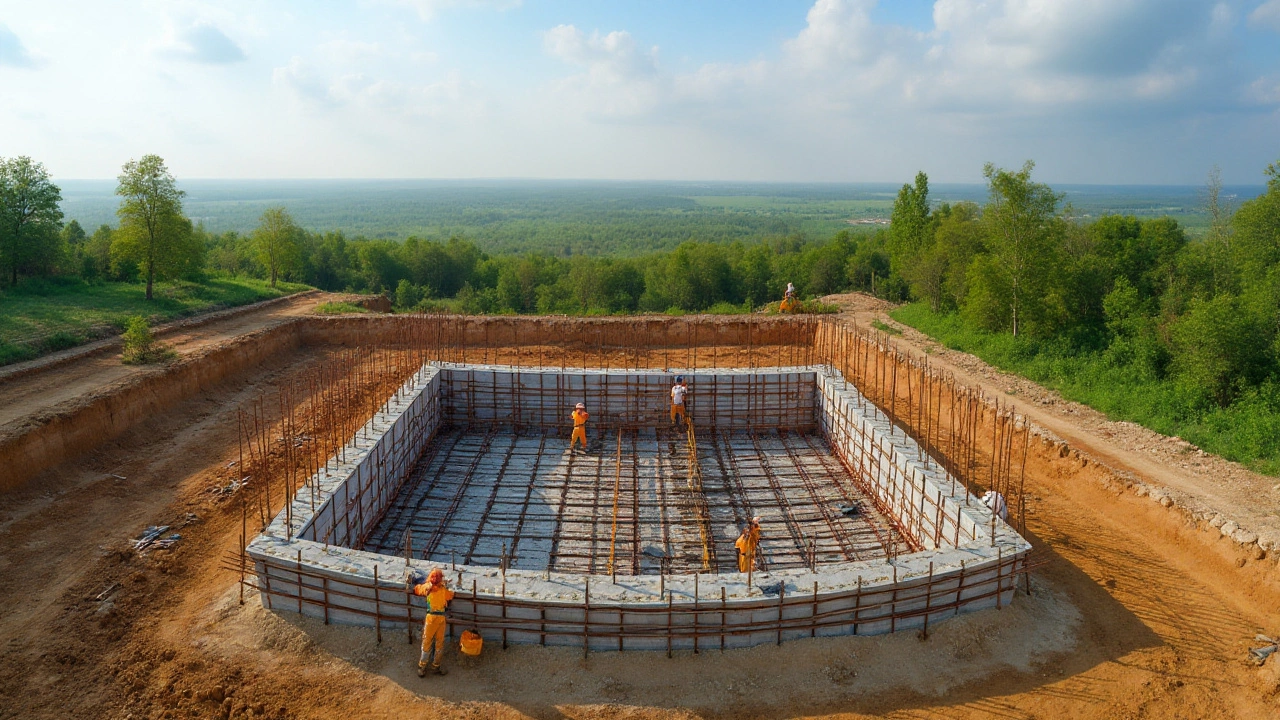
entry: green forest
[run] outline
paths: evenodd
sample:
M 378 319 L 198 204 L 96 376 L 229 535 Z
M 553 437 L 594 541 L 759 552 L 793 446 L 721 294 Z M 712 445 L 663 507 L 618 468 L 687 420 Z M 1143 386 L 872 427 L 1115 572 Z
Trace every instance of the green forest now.
M 301 287 L 388 295 L 398 311 L 572 314 L 750 312 L 778 299 L 790 281 L 806 299 L 854 289 L 906 304 L 894 316 L 949 344 L 1052 386 L 1119 419 L 1139 422 L 1274 473 L 1280 470 L 1280 168 L 1264 168 L 1265 191 L 1240 202 L 1211 174 L 1191 226 L 1184 207 L 1178 215 L 1108 213 L 1083 212 L 1066 194 L 1033 179 L 1033 163 L 1014 170 L 987 165 L 985 196 L 939 201 L 922 172 L 891 200 L 843 200 L 812 188 L 808 199 L 727 194 L 672 201 L 680 212 L 645 194 L 620 204 L 588 188 L 573 190 L 576 216 L 531 195 L 483 244 L 468 236 L 387 238 L 304 229 L 285 205 L 257 205 L 251 229 L 213 232 L 188 216 L 185 194 L 160 157 L 148 156 L 123 166 L 115 191 L 115 221 L 87 228 L 62 213 L 60 189 L 40 164 L 27 158 L 1 160 L 0 306 L 8 317 L 40 315 L 41 297 L 134 298 L 133 302 L 198 307 L 201 303 L 244 302 Z M 859 211 L 888 215 L 888 225 L 849 224 Z M 454 208 L 451 217 L 500 211 L 482 203 L 480 208 Z M 686 200 L 710 214 L 689 213 Z
M 1205 195 L 1210 227 L 1194 239 L 1174 219 L 1106 216 L 1090 222 L 1073 221 L 1060 193 L 1031 179 L 1032 163 L 1016 171 L 986 166 L 990 194 L 985 204 L 931 205 L 927 178 L 923 173 L 899 191 L 886 244 L 893 282 L 907 284 L 902 298 L 916 301 L 897 310 L 893 316 L 954 348 L 974 353 L 999 367 L 1017 372 L 1105 412 L 1112 419 L 1133 421 L 1272 474 L 1280 473 L 1280 164 L 1266 167 L 1266 193 L 1233 207 L 1224 201 L 1216 177 L 1211 176 Z

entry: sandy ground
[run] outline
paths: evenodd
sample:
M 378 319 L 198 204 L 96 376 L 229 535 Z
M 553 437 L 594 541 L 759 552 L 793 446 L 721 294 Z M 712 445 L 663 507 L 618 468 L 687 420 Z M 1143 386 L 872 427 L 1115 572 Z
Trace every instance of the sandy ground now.
M 416 654 L 401 631 L 387 631 L 380 646 L 369 629 L 336 627 L 288 613 L 267 613 L 253 595 L 240 605 L 235 577 L 219 568 L 220 560 L 238 545 L 240 505 L 208 491 L 226 481 L 236 452 L 236 410 L 322 356 L 324 348 L 302 348 L 179 404 L 90 454 L 44 473 L 25 490 L 0 496 L 0 710 L 0 718 L 87 717 L 509 717 L 572 718 L 876 716 L 903 718 L 1271 718 L 1280 716 L 1280 662 L 1257 667 L 1245 660 L 1255 632 L 1280 633 L 1280 578 L 1274 558 L 1249 555 L 1216 531 L 1104 482 L 1097 462 L 1084 467 L 1073 458 L 1035 456 L 1028 466 L 1029 536 L 1048 563 L 1033 575 L 1031 596 L 1020 595 L 1012 606 L 939 623 L 925 639 L 913 633 L 867 638 L 822 639 L 732 652 L 596 654 L 532 647 L 489 649 L 475 668 L 454 667 L 448 677 L 419 679 L 412 671 Z M 126 540 L 155 523 L 174 525 L 184 537 L 174 549 L 136 556 Z M 1042 411 L 1063 438 L 1092 434 L 1092 429 Z M 1113 446 L 1122 461 L 1135 453 Z M 1160 469 L 1159 457 L 1140 457 Z

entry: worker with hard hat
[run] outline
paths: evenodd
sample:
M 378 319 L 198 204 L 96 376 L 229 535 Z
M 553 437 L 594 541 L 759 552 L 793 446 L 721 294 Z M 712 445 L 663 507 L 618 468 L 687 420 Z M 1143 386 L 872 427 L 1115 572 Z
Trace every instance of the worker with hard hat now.
M 580 402 L 576 404 L 575 409 L 571 415 L 571 419 L 573 423 L 573 429 L 571 437 L 570 452 L 574 451 L 576 443 L 580 440 L 582 447 L 582 451 L 586 453 L 587 447 L 586 426 L 589 416 L 585 409 L 585 404 Z
M 419 677 L 425 677 L 429 666 L 432 673 L 438 675 L 446 675 L 447 671 L 441 665 L 443 657 L 446 628 L 446 611 L 455 594 L 449 587 L 441 568 L 434 568 L 423 582 L 418 583 L 414 581 L 421 578 L 420 574 L 410 580 L 414 595 L 426 598 L 428 605 L 417 672 Z
M 735 543 L 738 553 L 738 566 L 740 572 L 749 572 L 754 566 L 755 557 L 760 540 L 760 526 L 761 518 L 757 516 L 752 518 L 750 524 L 744 528 Z
M 688 393 L 688 389 L 683 376 L 677 376 L 670 392 L 671 401 L 670 410 L 670 423 L 674 425 L 678 422 L 682 423 L 686 422 L 685 400 Z

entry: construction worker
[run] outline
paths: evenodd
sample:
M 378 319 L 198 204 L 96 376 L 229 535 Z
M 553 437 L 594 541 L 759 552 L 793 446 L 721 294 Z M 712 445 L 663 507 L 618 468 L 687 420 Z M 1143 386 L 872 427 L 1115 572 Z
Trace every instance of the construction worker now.
M 1008 522 L 1008 510 L 1006 500 L 1002 494 L 993 490 L 989 490 L 982 496 L 982 502 L 986 506 L 1003 521 Z
M 586 426 L 589 416 L 585 409 L 585 404 L 580 402 L 576 404 L 575 409 L 571 415 L 571 419 L 573 423 L 573 429 L 571 437 L 570 452 L 574 451 L 576 442 L 580 440 L 582 445 L 582 450 L 585 454 L 587 447 Z
M 753 518 L 748 526 L 744 528 L 735 543 L 738 553 L 738 564 L 740 572 L 749 572 L 754 566 L 755 556 L 760 540 L 760 524 L 761 518 L 757 516 Z
M 420 657 L 417 671 L 418 677 L 425 677 L 429 662 L 431 673 L 438 675 L 446 675 L 447 671 L 441 665 L 443 657 L 446 629 L 446 613 L 448 605 L 456 593 L 449 589 L 443 572 L 439 567 L 431 570 L 425 582 L 413 585 L 413 594 L 427 598 L 428 608 L 424 626 Z
M 671 397 L 670 416 L 670 421 L 672 425 L 676 425 L 678 416 L 680 424 L 686 422 L 685 402 L 685 398 L 688 392 L 687 386 L 684 380 L 683 376 L 677 376 L 675 382 L 670 392 Z
M 789 282 L 784 293 L 784 297 L 779 307 L 780 312 L 787 313 L 797 312 L 800 308 L 800 303 L 797 297 L 795 288 L 793 284 Z

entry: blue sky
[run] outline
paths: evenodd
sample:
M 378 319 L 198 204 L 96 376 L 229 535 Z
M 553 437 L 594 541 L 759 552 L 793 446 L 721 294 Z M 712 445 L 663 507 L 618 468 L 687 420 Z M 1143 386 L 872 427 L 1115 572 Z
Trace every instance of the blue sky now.
M 1280 0 L 939 0 L 935 2 L 854 0 L 764 1 L 318 0 L 283 2 L 157 0 L 0 2 L 0 156 L 31 155 L 63 178 L 111 178 L 128 158 L 158 152 L 180 178 L 499 177 L 805 181 L 906 181 L 920 168 L 940 182 L 978 182 L 984 161 L 1012 167 L 1034 158 L 1040 179 L 1064 183 L 1198 184 L 1218 164 L 1227 183 L 1260 183 L 1262 167 L 1280 157 Z

